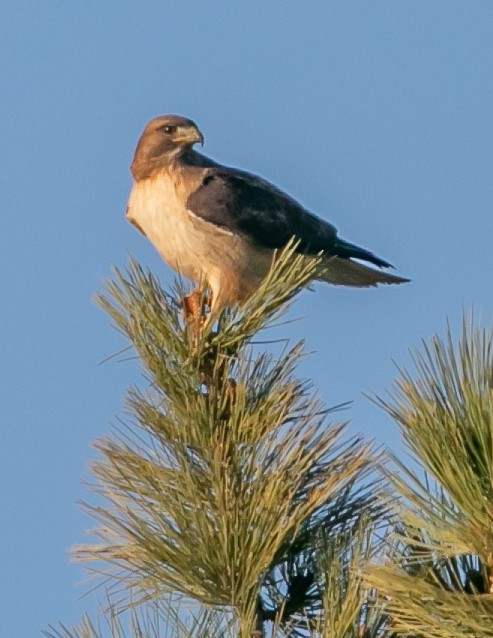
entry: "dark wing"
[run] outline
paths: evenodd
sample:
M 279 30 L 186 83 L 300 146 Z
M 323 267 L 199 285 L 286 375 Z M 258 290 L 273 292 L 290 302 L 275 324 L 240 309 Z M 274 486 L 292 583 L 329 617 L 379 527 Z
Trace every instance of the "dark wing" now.
M 323 250 L 328 254 L 336 254 L 337 232 L 333 226 L 312 214 L 285 193 L 258 177 L 234 169 L 212 168 L 205 176 L 200 187 L 187 199 L 187 207 L 190 212 L 209 222 L 235 233 L 244 235 L 258 245 L 274 249 L 283 247 L 294 236 L 300 241 L 298 251 L 310 254 L 315 254 Z
M 315 255 L 323 251 L 327 257 L 336 256 L 346 260 L 351 258 L 364 260 L 381 267 L 393 267 L 389 263 L 365 249 L 338 238 L 335 227 L 303 208 L 300 204 L 283 192 L 261 178 L 238 170 L 219 167 L 207 171 L 198 189 L 190 195 L 187 201 L 187 207 L 190 212 L 211 223 L 235 233 L 244 235 L 257 245 L 273 249 L 284 247 L 293 236 L 299 241 L 297 250 L 302 253 Z

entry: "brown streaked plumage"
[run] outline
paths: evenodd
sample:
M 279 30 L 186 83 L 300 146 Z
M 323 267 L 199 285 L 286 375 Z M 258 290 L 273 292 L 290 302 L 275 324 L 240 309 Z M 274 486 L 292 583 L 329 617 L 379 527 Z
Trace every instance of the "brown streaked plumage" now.
M 242 171 L 221 166 L 192 149 L 194 144 L 203 142 L 203 136 L 193 121 L 177 115 L 168 115 L 155 118 L 148 123 L 138 142 L 131 168 L 135 182 L 128 202 L 126 218 L 149 239 L 163 259 L 174 269 L 201 286 L 208 285 L 212 291 L 213 305 L 219 307 L 244 301 L 259 285 L 271 265 L 274 251 L 284 246 L 294 235 L 299 241 L 298 250 L 309 256 L 323 251 L 326 256 L 319 278 L 332 284 L 362 287 L 404 282 L 408 280 L 359 263 L 354 259 L 366 261 L 379 267 L 391 267 L 388 263 L 366 250 L 340 239 L 334 227 L 306 210 L 293 199 L 263 179 Z

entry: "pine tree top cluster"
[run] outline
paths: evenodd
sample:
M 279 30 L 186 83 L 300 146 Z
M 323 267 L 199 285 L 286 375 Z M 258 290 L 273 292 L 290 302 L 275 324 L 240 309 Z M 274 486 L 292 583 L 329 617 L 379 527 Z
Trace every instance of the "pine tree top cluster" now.
M 457 346 L 448 329 L 445 340 L 435 337 L 414 356 L 415 373 L 400 370 L 394 389 L 386 398 L 373 398 L 397 423 L 412 460 L 407 463 L 387 453 L 382 455 L 360 436 L 349 436 L 346 423 L 337 421 L 335 411 L 324 406 L 309 382 L 297 377 L 296 366 L 303 353 L 303 342 L 289 345 L 279 356 L 252 346 L 252 338 L 281 317 L 292 299 L 309 283 L 317 264 L 297 259 L 292 245 L 282 253 L 258 292 L 242 308 L 222 310 L 218 316 L 184 316 L 182 285 L 166 292 L 152 274 L 133 261 L 125 273 L 117 271 L 98 301 L 135 350 L 144 371 L 144 382 L 129 389 L 123 427 L 95 443 L 100 457 L 92 465 L 98 504 L 85 507 L 96 523 L 96 541 L 74 548 L 75 558 L 86 563 L 104 585 L 108 595 L 104 624 L 84 617 L 77 628 L 53 627 L 45 634 L 53 638 L 97 638 L 105 636 L 141 638 L 302 637 L 337 638 L 493 636 L 493 335 L 466 320 Z

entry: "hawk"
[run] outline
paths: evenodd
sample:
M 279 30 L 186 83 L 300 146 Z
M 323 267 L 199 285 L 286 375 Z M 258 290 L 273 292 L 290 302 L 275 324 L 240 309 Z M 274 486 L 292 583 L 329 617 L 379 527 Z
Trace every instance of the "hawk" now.
M 308 256 L 323 255 L 319 279 L 337 285 L 368 287 L 380 284 L 400 284 L 410 280 L 364 265 L 362 261 L 384 269 L 392 265 L 365 249 L 340 239 L 334 226 L 308 211 L 294 199 L 267 181 L 250 173 L 221 165 L 194 150 L 195 144 L 204 142 L 204 137 L 193 120 L 178 115 L 164 115 L 153 119 L 147 124 L 138 142 L 131 167 L 134 182 L 125 216 L 148 239 L 171 268 L 200 285 L 206 284 L 211 291 L 213 308 L 242 303 L 256 290 L 271 266 L 275 251 L 283 247 L 294 237 L 298 242 L 296 250 Z

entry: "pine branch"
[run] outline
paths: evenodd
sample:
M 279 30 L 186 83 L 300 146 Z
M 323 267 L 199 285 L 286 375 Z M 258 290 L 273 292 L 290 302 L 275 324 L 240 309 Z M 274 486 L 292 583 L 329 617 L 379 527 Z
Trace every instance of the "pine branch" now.
M 237 628 L 231 614 L 203 608 L 189 608 L 174 597 L 164 597 L 153 602 L 123 611 L 110 604 L 101 617 L 96 624 L 86 613 L 77 626 L 69 628 L 62 624 L 57 627 L 50 627 L 48 631 L 43 632 L 47 638 L 235 638 Z
M 396 568 L 375 568 L 371 572 L 370 582 L 382 592 L 388 592 L 384 600 L 385 610 L 392 618 L 392 630 L 397 634 L 416 635 L 437 638 L 464 638 L 464 636 L 493 636 L 493 602 L 490 595 L 468 595 L 462 592 L 451 592 L 423 580 L 408 575 Z
M 373 591 L 365 589 L 362 583 L 361 572 L 363 564 L 373 558 L 380 549 L 380 543 L 376 539 L 372 522 L 364 518 L 335 536 L 319 528 L 317 537 L 306 552 L 293 556 L 269 584 L 269 600 L 278 604 L 266 616 L 282 629 L 283 634 L 292 638 L 307 636 L 314 638 L 369 638 L 381 636 L 388 625 L 388 617 L 382 613 Z
M 449 328 L 444 341 L 436 336 L 413 357 L 419 375 L 415 381 L 407 371 L 402 371 L 391 400 L 378 399 L 379 404 L 395 419 L 414 458 L 426 473 L 424 479 L 393 457 L 397 472 L 387 471 L 387 477 L 400 496 L 400 503 L 396 508 L 396 547 L 389 565 L 368 570 L 367 583 L 379 589 L 387 611 L 393 616 L 393 630 L 397 633 L 417 633 L 425 637 L 492 635 L 493 605 L 490 599 L 493 592 L 493 393 L 492 379 L 493 361 L 493 332 L 480 329 L 464 318 L 461 338 L 455 347 Z
M 356 487 L 368 472 L 372 457 L 371 446 L 357 438 L 347 439 L 345 424 L 327 425 L 328 413 L 306 383 L 293 374 L 304 347 L 299 342 L 276 361 L 266 354 L 254 355 L 247 345 L 252 335 L 283 313 L 286 304 L 310 279 L 316 264 L 297 257 L 292 246 L 280 255 L 258 293 L 243 308 L 224 311 L 217 319 L 217 328 L 210 320 L 192 334 L 180 314 L 179 305 L 162 290 L 156 279 L 133 262 L 127 274 L 118 273 L 100 302 L 118 327 L 131 341 L 148 374 L 149 388 L 130 390 L 127 403 L 131 424 L 127 433 L 104 438 L 95 444 L 102 457 L 92 468 L 106 505 L 86 508 L 99 525 L 95 532 L 101 543 L 75 548 L 76 559 L 101 563 L 96 567 L 140 602 L 176 591 L 205 605 L 235 610 L 240 623 L 238 635 L 247 636 L 258 623 L 258 599 L 265 578 L 285 559 L 291 545 L 304 546 L 309 528 L 320 523 L 333 530 L 360 515 L 362 507 L 377 509 L 369 492 Z

